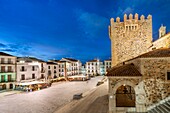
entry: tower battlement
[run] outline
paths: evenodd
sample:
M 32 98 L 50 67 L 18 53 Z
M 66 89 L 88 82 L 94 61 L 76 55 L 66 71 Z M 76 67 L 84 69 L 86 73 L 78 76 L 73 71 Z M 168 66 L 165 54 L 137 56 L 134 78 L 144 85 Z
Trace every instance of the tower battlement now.
M 124 14 L 124 18 L 123 22 L 128 22 L 129 21 L 133 22 L 134 20 L 134 22 L 143 21 L 148 21 L 146 20 L 152 21 L 152 16 L 149 14 L 146 19 L 144 15 L 141 15 L 139 19 L 139 14 L 138 16 L 137 12 L 134 16 L 131 14 L 130 13 L 128 17 L 127 14 Z M 117 23 L 121 22 L 120 19 L 120 17 L 116 17 L 116 20 L 114 21 L 114 18 L 112 18 L 110 19 L 111 23 L 115 23 L 116 22 Z
M 143 53 L 147 52 L 148 48 L 152 45 L 152 17 L 153 16 L 149 15 L 146 17 L 143 15 L 140 16 L 136 13 L 135 15 L 129 14 L 130 15 L 124 14 L 124 17 L 122 22 L 119 16 L 116 19 L 112 18 L 110 20 L 109 32 L 109 36 L 111 40 L 112 50 L 112 62 L 113 66 L 117 64 L 127 60 L 135 57 L 142 54 Z

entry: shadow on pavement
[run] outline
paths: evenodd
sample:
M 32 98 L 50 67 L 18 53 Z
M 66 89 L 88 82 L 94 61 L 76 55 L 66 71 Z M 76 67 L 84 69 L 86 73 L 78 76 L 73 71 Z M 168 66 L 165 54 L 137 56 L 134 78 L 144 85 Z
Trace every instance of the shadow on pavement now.
M 108 99 L 108 95 L 103 95 L 105 96 L 98 97 L 90 106 L 89 104 L 89 109 L 83 113 L 108 113 L 109 107 L 108 106 L 109 100 Z

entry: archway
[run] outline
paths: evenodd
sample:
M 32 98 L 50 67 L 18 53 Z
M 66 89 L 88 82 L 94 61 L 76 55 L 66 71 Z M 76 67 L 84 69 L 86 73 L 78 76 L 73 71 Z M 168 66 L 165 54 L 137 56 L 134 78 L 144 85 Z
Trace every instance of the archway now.
M 10 84 L 10 89 L 13 89 L 13 84 Z
M 109 83 L 110 87 L 110 91 L 109 98 L 110 96 L 109 101 L 109 111 L 114 112 L 112 113 L 116 113 L 118 109 L 117 110 L 116 103 L 116 95 L 117 89 L 123 85 L 131 86 L 133 89 L 136 97 L 136 89 L 135 88 L 136 84 L 132 81 L 124 79 L 125 80 L 118 80 L 116 84 L 115 83 L 113 87 L 112 84 L 113 83 L 111 79 L 109 82 L 111 83 Z M 135 108 L 135 110 L 138 105 L 137 101 L 135 104 L 136 107 L 132 107 L 134 108 Z M 127 110 L 126 107 L 120 107 L 126 111 Z M 118 108 L 120 108 L 119 106 Z
M 6 84 L 3 84 L 2 87 L 2 89 L 6 89 Z
M 126 84 L 122 85 L 119 87 L 118 88 L 116 91 L 116 107 L 135 107 L 135 92 L 134 88 L 129 85 L 124 85 Z

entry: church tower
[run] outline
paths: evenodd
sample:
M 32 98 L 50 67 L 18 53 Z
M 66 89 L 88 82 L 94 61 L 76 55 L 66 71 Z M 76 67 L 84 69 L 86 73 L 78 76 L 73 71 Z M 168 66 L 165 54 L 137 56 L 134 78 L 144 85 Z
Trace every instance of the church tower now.
M 160 38 L 166 34 L 166 26 L 161 25 L 161 27 L 159 29 L 159 38 Z
M 124 16 L 124 21 L 121 22 L 119 17 L 116 18 L 116 22 L 113 17 L 110 20 L 109 32 L 109 36 L 111 40 L 111 45 L 112 63 L 112 67 L 116 65 L 129 59 L 131 59 L 148 51 L 148 49 L 152 44 L 152 16 L 150 15 L 147 16 L 147 19 L 145 19 L 144 15 L 141 15 L 139 20 L 138 14 L 136 14 L 135 13 L 134 18 L 132 14 L 131 14 L 127 17 L 126 13 Z

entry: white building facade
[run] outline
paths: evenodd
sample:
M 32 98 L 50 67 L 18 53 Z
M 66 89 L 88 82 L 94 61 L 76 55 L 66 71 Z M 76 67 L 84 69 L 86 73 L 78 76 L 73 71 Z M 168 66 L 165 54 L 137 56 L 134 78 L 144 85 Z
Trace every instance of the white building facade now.
M 14 89 L 15 85 L 14 86 L 16 79 L 16 57 L 6 53 L 2 52 L 0 52 L 0 90 L 7 89 Z
M 100 75 L 100 61 L 98 59 L 94 59 L 94 60 L 87 61 L 86 64 L 86 74 L 89 76 L 93 77 L 97 75 Z
M 71 63 L 71 67 L 67 66 L 69 67 L 68 68 L 70 71 L 70 67 L 71 69 L 71 74 L 68 75 L 70 76 L 79 75 L 81 73 L 81 69 L 82 63 L 78 60 L 70 58 L 63 58 L 59 61 L 65 61 Z
M 42 79 L 46 80 L 47 78 L 47 63 L 39 59 L 31 57 L 21 57 L 17 59 L 17 82 L 24 82 L 36 80 Z
M 106 75 L 108 69 L 111 69 L 111 59 L 107 59 L 109 60 L 104 60 L 105 72 Z
M 47 68 L 48 72 L 46 73 L 48 73 L 48 77 L 46 78 L 51 79 L 55 79 L 59 77 L 59 67 L 57 63 L 51 62 L 47 62 Z

